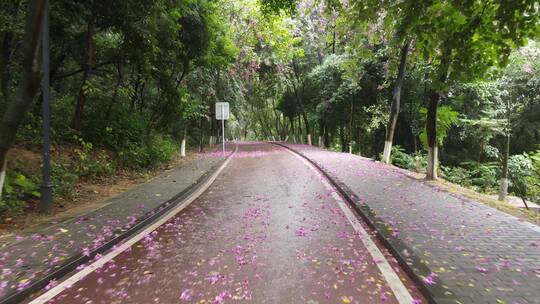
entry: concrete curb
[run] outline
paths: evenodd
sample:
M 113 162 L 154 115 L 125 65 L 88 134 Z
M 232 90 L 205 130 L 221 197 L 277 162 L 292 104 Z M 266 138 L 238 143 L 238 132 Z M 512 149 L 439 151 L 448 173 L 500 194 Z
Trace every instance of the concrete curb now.
M 41 290 L 48 285 L 51 280 L 58 279 L 73 271 L 79 266 L 88 262 L 95 258 L 98 254 L 102 254 L 115 246 L 122 241 L 139 232 L 172 209 L 178 205 L 185 199 L 198 190 L 199 187 L 205 183 L 220 166 L 233 156 L 237 150 L 238 146 L 236 143 L 233 149 L 227 157 L 212 167 L 206 172 L 195 182 L 171 198 L 165 201 L 155 208 L 151 210 L 137 220 L 136 224 L 125 231 L 121 228 L 117 230 L 114 237 L 91 252 L 86 256 L 81 253 L 73 255 L 60 265 L 50 272 L 32 281 L 27 288 L 7 294 L 0 299 L 0 304 L 5 304 L 18 303 L 24 300 L 31 295 Z
M 424 278 L 433 272 L 423 263 L 421 258 L 412 254 L 414 251 L 402 241 L 392 236 L 392 232 L 389 225 L 376 215 L 374 211 L 367 205 L 361 202 L 355 193 L 336 177 L 301 152 L 284 144 L 277 142 L 269 142 L 287 149 L 297 154 L 305 159 L 317 168 L 339 192 L 344 199 L 361 218 L 367 223 L 369 227 L 375 231 L 378 239 L 392 255 L 397 260 L 400 265 L 416 284 L 423 295 L 431 303 L 437 303 L 441 304 L 450 303 L 456 303 L 455 297 L 442 287 L 444 283 L 437 277 L 437 284 L 429 285 L 424 282 Z

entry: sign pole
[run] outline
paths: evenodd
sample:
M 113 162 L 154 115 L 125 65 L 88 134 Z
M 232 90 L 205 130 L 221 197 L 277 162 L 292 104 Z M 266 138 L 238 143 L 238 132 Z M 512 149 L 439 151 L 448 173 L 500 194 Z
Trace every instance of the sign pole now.
M 226 139 L 225 132 L 225 125 L 224 121 L 229 118 L 229 103 L 227 102 L 216 102 L 215 107 L 216 120 L 221 120 L 221 125 L 222 145 L 222 149 L 223 155 L 225 152 L 225 137 Z M 219 136 L 219 129 L 217 129 L 218 134 Z
M 224 106 L 221 106 L 222 126 L 222 149 L 223 155 L 225 152 L 225 130 L 224 119 L 225 121 L 224 112 Z
M 42 81 L 43 99 L 42 104 L 43 126 L 43 156 L 42 177 L 40 201 L 40 211 L 46 213 L 52 212 L 52 188 L 51 177 L 50 154 L 50 115 L 49 98 L 50 72 L 49 49 L 49 1 L 45 1 L 45 5 L 42 24 L 42 60 L 43 76 Z

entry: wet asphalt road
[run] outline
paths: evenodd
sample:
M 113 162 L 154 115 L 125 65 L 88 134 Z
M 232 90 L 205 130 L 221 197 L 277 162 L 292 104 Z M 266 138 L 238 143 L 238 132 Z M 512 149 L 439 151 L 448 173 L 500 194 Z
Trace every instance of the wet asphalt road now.
M 209 189 L 179 214 L 101 268 L 93 272 L 58 295 L 49 303 L 235 303 L 239 302 L 260 303 L 399 303 L 378 267 L 379 261 L 373 258 L 339 206 L 331 190 L 321 181 L 322 177 L 285 149 L 266 143 L 240 143 L 239 151 Z M 385 253 L 386 257 L 415 299 L 422 298 L 391 257 Z

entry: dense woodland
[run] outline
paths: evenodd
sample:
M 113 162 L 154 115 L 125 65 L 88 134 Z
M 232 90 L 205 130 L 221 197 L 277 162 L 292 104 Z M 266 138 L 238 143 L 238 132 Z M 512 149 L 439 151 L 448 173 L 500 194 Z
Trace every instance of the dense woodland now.
M 55 147 L 74 147 L 68 159 L 53 159 L 53 179 L 55 196 L 69 197 L 71 186 L 80 179 L 111 174 L 120 169 L 144 169 L 166 162 L 177 154 L 182 138 L 197 150 L 215 141 L 220 128 L 214 118 L 214 102 L 225 101 L 231 103 L 232 117 L 227 123 L 227 137 L 250 140 L 286 140 L 311 144 L 379 159 L 408 169 L 427 173 L 428 180 L 442 176 L 450 181 L 488 193 L 504 192 L 507 179 L 510 193 L 540 201 L 540 41 L 540 5 L 538 0 L 414 0 L 392 1 L 370 0 L 133 0 L 112 1 L 96 0 L 55 0 L 50 2 L 52 139 Z M 38 151 L 41 143 L 40 40 L 44 0 L 7 0 L 0 3 L 0 160 L 7 172 L 0 205 L 0 212 L 14 213 L 24 210 L 26 201 L 39 195 L 39 168 L 29 170 L 8 152 L 12 147 Z

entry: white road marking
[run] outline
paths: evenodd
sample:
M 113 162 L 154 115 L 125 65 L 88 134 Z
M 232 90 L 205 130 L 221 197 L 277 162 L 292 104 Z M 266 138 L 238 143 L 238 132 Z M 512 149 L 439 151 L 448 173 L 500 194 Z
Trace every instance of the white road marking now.
M 400 304 L 410 304 L 413 302 L 413 298 L 397 274 L 374 242 L 371 237 L 363 227 L 348 205 L 338 193 L 334 186 L 333 187 L 314 165 L 301 156 L 290 150 L 285 149 L 299 159 L 317 174 L 317 176 L 321 177 L 321 181 L 327 189 L 331 191 L 333 197 L 337 202 L 341 210 L 342 210 L 356 232 L 362 236 L 361 239 L 364 245 L 372 257 L 385 279 L 392 290 L 397 300 Z
M 74 284 L 101 267 L 142 239 L 147 235 L 176 215 L 196 199 L 204 192 L 205 192 L 227 165 L 233 157 L 231 155 L 206 182 L 180 204 L 168 213 L 164 215 L 155 222 L 139 233 L 129 239 L 114 249 L 88 266 L 84 268 L 56 286 L 52 288 L 37 298 L 30 302 L 30 304 L 39 304 L 46 303 L 54 298 L 65 290 L 69 288 Z M 237 152 L 238 148 L 237 144 L 233 153 L 233 154 Z

